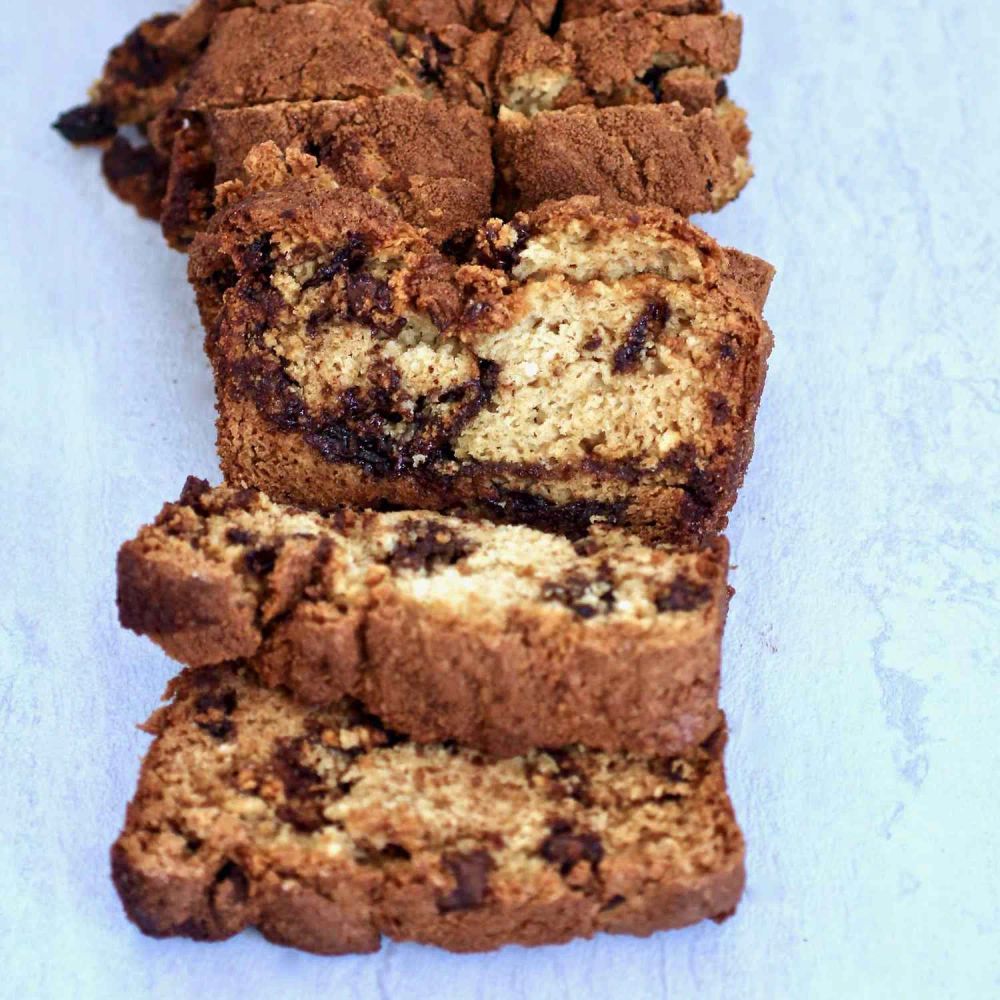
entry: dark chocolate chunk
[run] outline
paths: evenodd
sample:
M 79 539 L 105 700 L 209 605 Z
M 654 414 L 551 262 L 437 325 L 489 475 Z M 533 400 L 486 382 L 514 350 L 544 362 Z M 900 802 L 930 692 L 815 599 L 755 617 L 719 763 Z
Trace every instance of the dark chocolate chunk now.
M 625 341 L 615 352 L 613 360 L 613 373 L 618 374 L 628 373 L 638 367 L 650 336 L 655 334 L 657 330 L 661 331 L 670 318 L 670 309 L 666 302 L 658 301 L 648 303 L 628 331 Z
M 401 526 L 399 539 L 389 558 L 389 563 L 394 571 L 406 569 L 430 572 L 442 566 L 452 566 L 468 556 L 475 548 L 468 540 L 456 534 L 452 528 L 439 522 L 413 520 Z
M 672 581 L 667 590 L 662 593 L 655 598 L 655 604 L 659 612 L 678 611 L 686 612 L 694 610 L 708 602 L 711 597 L 711 589 L 709 585 L 694 582 L 684 575 L 679 575 Z
M 263 546 L 247 553 L 244 559 L 245 566 L 249 572 L 257 576 L 264 576 L 270 573 L 274 568 L 277 556 L 277 549 L 273 546 Z
M 195 702 L 195 722 L 197 726 L 217 740 L 224 741 L 232 736 L 236 728 L 235 723 L 230 717 L 235 710 L 237 702 L 236 692 L 231 689 L 220 691 L 211 691 L 199 695 Z
M 442 858 L 442 863 L 455 879 L 456 884 L 455 889 L 437 900 L 437 906 L 440 913 L 447 913 L 472 909 L 483 905 L 488 889 L 488 873 L 495 865 L 489 853 L 483 849 L 468 853 L 445 854 Z
M 718 392 L 710 392 L 708 399 L 709 407 L 711 414 L 713 424 L 717 426 L 728 422 L 732 416 L 731 409 L 729 402 L 725 396 Z
M 117 130 L 114 113 L 108 106 L 100 104 L 84 104 L 70 109 L 60 114 L 52 126 L 69 142 L 76 144 L 99 142 L 114 136 Z
M 564 821 L 558 821 L 552 825 L 552 832 L 542 843 L 539 849 L 541 855 L 546 861 L 559 865 L 560 875 L 567 876 L 580 861 L 589 863 L 595 872 L 604 856 L 604 850 L 599 837 L 592 833 L 572 833 L 572 825 Z
M 581 618 L 588 619 L 600 614 L 610 612 L 616 602 L 610 569 L 602 564 L 595 576 L 589 576 L 579 573 L 571 573 L 556 581 L 548 581 L 542 584 L 541 599 L 562 603 Z
M 272 246 L 271 239 L 271 234 L 264 234 L 249 243 L 240 255 L 240 262 L 243 270 L 251 275 L 269 278 L 273 274 L 274 263 L 271 259 Z
M 445 68 L 451 65 L 454 60 L 453 49 L 447 45 L 434 33 L 429 33 L 422 37 L 423 45 L 418 74 L 425 81 L 439 86 L 443 84 Z
M 364 265 L 369 253 L 369 249 L 364 237 L 357 233 L 349 233 L 345 244 L 333 253 L 329 259 L 318 266 L 312 277 L 302 284 L 303 290 L 308 289 L 328 282 L 338 275 L 345 273 L 355 273 Z
M 524 248 L 530 235 L 528 228 L 521 222 L 511 223 L 516 237 L 511 245 L 501 245 L 500 240 L 505 228 L 504 224 L 496 220 L 491 220 L 482 227 L 478 241 L 478 262 L 486 266 L 511 272 L 520 261 L 521 252 Z

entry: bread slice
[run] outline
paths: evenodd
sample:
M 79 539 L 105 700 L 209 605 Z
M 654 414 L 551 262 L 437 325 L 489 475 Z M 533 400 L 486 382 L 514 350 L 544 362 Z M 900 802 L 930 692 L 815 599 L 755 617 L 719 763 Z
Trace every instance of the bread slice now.
M 112 875 L 129 917 L 147 934 L 219 941 L 254 925 L 271 941 L 323 954 L 376 951 L 382 935 L 468 953 L 512 943 L 537 946 L 605 932 L 643 935 L 733 913 L 743 889 L 744 844 L 725 789 L 721 758 L 724 731 L 685 757 L 642 758 L 568 749 L 489 762 L 476 752 L 446 744 L 416 745 L 348 704 L 309 708 L 259 684 L 239 665 L 186 672 L 170 686 L 171 703 L 156 713 L 146 727 L 155 736 L 122 832 L 112 850 Z
M 223 212 L 195 242 L 189 269 L 209 332 L 207 343 L 216 374 L 220 462 L 229 484 L 261 488 L 274 499 L 324 509 L 337 505 L 459 509 L 581 536 L 595 520 L 627 528 L 653 542 L 690 543 L 723 528 L 751 452 L 753 423 L 772 339 L 759 311 L 772 273 L 766 264 L 720 246 L 671 211 L 584 198 L 549 204 L 506 225 L 492 221 L 479 236 L 480 265 L 454 266 L 385 206 L 356 192 L 298 181 L 250 197 Z
M 728 15 L 677 15 L 675 10 L 618 13 L 608 5 L 610 12 L 566 21 L 552 39 L 530 24 L 522 24 L 503 41 L 494 88 L 499 108 L 495 147 L 500 184 L 496 206 L 503 213 L 532 208 L 545 201 L 585 194 L 610 196 L 637 203 L 655 202 L 685 214 L 716 210 L 735 198 L 753 175 L 748 158 L 749 135 L 745 112 L 728 99 L 724 74 L 736 68 L 739 59 L 742 25 L 739 18 Z
M 613 529 L 599 529 L 578 543 L 523 527 L 462 520 L 419 511 L 321 516 L 271 502 L 258 492 L 209 487 L 203 481 L 189 480 L 178 504 L 167 504 L 157 519 L 121 548 L 118 559 L 118 603 L 122 625 L 150 637 L 175 659 L 196 667 L 246 657 L 268 685 L 286 685 L 297 698 L 314 703 L 352 695 L 392 726 L 422 741 L 453 739 L 493 754 L 506 755 L 569 743 L 652 754 L 681 752 L 704 740 L 718 725 L 719 651 L 728 601 L 726 543 L 721 538 L 694 550 L 651 549 Z
M 713 106 L 726 95 L 724 76 L 738 68 L 741 48 L 742 20 L 729 14 L 679 16 L 654 10 L 641 12 L 608 13 L 566 21 L 552 38 L 525 21 L 503 39 L 494 84 L 497 104 L 525 114 L 574 107 L 581 104 L 603 107 L 679 101 L 691 111 Z
M 282 102 L 241 108 L 211 110 L 190 116 L 177 133 L 161 220 L 166 240 L 178 250 L 186 247 L 215 211 L 215 185 L 250 179 L 243 163 L 253 147 L 270 140 L 282 150 L 290 149 L 313 156 L 336 182 L 371 192 L 393 203 L 404 219 L 427 230 L 431 242 L 463 241 L 490 216 L 493 188 L 490 124 L 484 116 L 467 105 L 449 106 L 442 100 L 402 94 L 341 101 Z
M 678 103 L 599 108 L 582 105 L 565 111 L 548 111 L 529 116 L 502 109 L 495 129 L 495 159 L 501 176 L 497 202 L 504 213 L 533 208 L 546 201 L 586 194 L 617 198 L 637 204 L 650 203 L 666 206 L 684 215 L 717 210 L 736 198 L 753 176 L 747 155 L 749 139 L 744 112 L 728 100 L 689 115 Z

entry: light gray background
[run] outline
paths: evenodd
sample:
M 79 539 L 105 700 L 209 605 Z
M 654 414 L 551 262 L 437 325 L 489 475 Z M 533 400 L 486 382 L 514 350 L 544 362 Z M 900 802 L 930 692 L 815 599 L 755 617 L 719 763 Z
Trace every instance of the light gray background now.
M 108 878 L 107 849 L 120 824 L 147 739 L 132 727 L 151 711 L 173 668 L 151 645 L 116 628 L 113 571 L 115 549 L 194 473 L 214 478 L 212 393 L 182 258 L 103 189 L 94 154 L 74 152 L 46 127 L 57 111 L 80 100 L 107 47 L 150 10 L 150 0 L 64 0 L 5 6 L 2 44 L 0 430 L 0 995 L 13 997 L 258 996 L 382 997 L 983 997 L 1000 992 L 998 752 L 997 457 L 1000 330 L 997 165 L 1000 160 L 1000 10 L 997 1 L 732 0 L 746 17 L 745 55 L 732 93 L 750 109 L 757 177 L 738 203 L 705 223 L 716 237 L 773 260 L 780 270 L 767 311 L 777 342 L 758 426 L 757 454 L 731 526 L 737 588 L 726 642 L 724 702 L 733 727 L 728 762 L 734 798 L 749 841 L 749 886 L 734 920 L 644 940 L 604 938 L 557 948 L 460 958 L 416 946 L 389 945 L 377 956 L 323 960 L 271 946 L 251 932 L 220 946 L 146 940 L 124 920 Z

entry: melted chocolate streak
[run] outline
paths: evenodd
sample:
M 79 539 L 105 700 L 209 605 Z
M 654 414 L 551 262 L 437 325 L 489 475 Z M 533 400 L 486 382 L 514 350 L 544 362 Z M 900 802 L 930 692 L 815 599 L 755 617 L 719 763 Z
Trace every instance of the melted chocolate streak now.
M 635 463 L 584 458 L 581 462 L 554 467 L 535 463 L 458 461 L 452 444 L 469 422 L 489 403 L 497 387 L 500 365 L 488 359 L 478 358 L 479 376 L 433 397 L 419 396 L 415 401 L 401 390 L 401 374 L 391 362 L 380 359 L 370 370 L 372 385 L 365 391 L 352 386 L 322 412 L 310 412 L 302 400 L 297 383 L 286 371 L 282 360 L 265 349 L 262 337 L 284 303 L 271 284 L 270 242 L 266 234 L 245 247 L 240 260 L 244 276 L 230 293 L 241 296 L 253 316 L 243 331 L 247 349 L 243 357 L 233 361 L 220 360 L 221 375 L 239 397 L 252 399 L 260 413 L 279 430 L 298 434 L 328 462 L 354 465 L 378 481 L 408 476 L 440 499 L 442 508 L 471 509 L 461 482 L 475 479 L 480 497 L 473 507 L 500 521 L 523 523 L 575 537 L 585 536 L 594 518 L 613 524 L 622 523 L 630 502 L 628 497 L 613 502 L 585 500 L 560 505 L 535 494 L 502 486 L 494 480 L 510 476 L 520 479 L 564 478 L 581 471 L 599 478 L 633 485 L 671 470 L 686 480 L 674 486 L 686 493 L 683 516 L 689 527 L 707 521 L 722 492 L 716 478 L 698 468 L 695 447 L 681 444 L 654 466 L 643 468 Z M 368 325 L 377 336 L 394 337 L 406 320 L 393 318 L 391 295 L 387 283 L 363 271 L 368 251 L 362 238 L 352 234 L 345 245 L 303 287 L 313 287 L 337 280 L 343 282 L 347 307 L 338 310 L 345 318 Z M 652 302 L 639 318 L 615 359 L 615 371 L 627 371 L 635 365 L 650 329 L 667 321 L 666 305 Z M 409 434 L 396 438 L 389 429 L 407 420 Z M 333 319 L 337 312 L 325 308 L 316 321 Z M 413 401 L 412 416 L 401 405 Z

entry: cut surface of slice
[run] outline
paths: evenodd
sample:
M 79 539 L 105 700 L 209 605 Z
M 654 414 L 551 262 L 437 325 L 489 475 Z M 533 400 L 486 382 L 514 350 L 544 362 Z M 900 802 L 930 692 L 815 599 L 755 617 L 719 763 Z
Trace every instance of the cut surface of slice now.
M 507 224 L 490 221 L 477 238 L 480 264 L 455 267 L 384 205 L 359 193 L 294 182 L 248 198 L 222 213 L 195 242 L 190 271 L 209 332 L 207 343 L 216 374 L 221 465 L 230 485 L 259 487 L 274 499 L 323 509 L 341 504 L 463 510 L 580 536 L 596 521 L 628 528 L 655 542 L 687 543 L 722 530 L 751 453 L 753 424 L 772 338 L 759 310 L 772 273 L 766 264 L 722 247 L 673 212 L 587 197 L 548 204 Z
M 462 951 L 486 950 L 510 943 L 538 945 L 604 932 L 642 935 L 732 913 L 742 892 L 744 847 L 725 788 L 721 758 L 724 730 L 686 757 L 643 758 L 567 749 L 494 761 L 453 745 L 416 745 L 348 704 L 309 709 L 259 684 L 238 665 L 186 672 L 171 685 L 172 703 L 158 711 L 146 726 L 156 737 L 143 765 L 139 786 L 112 854 L 112 874 L 128 915 L 146 934 L 218 941 L 253 925 L 274 942 L 326 954 L 375 951 L 382 935 Z

